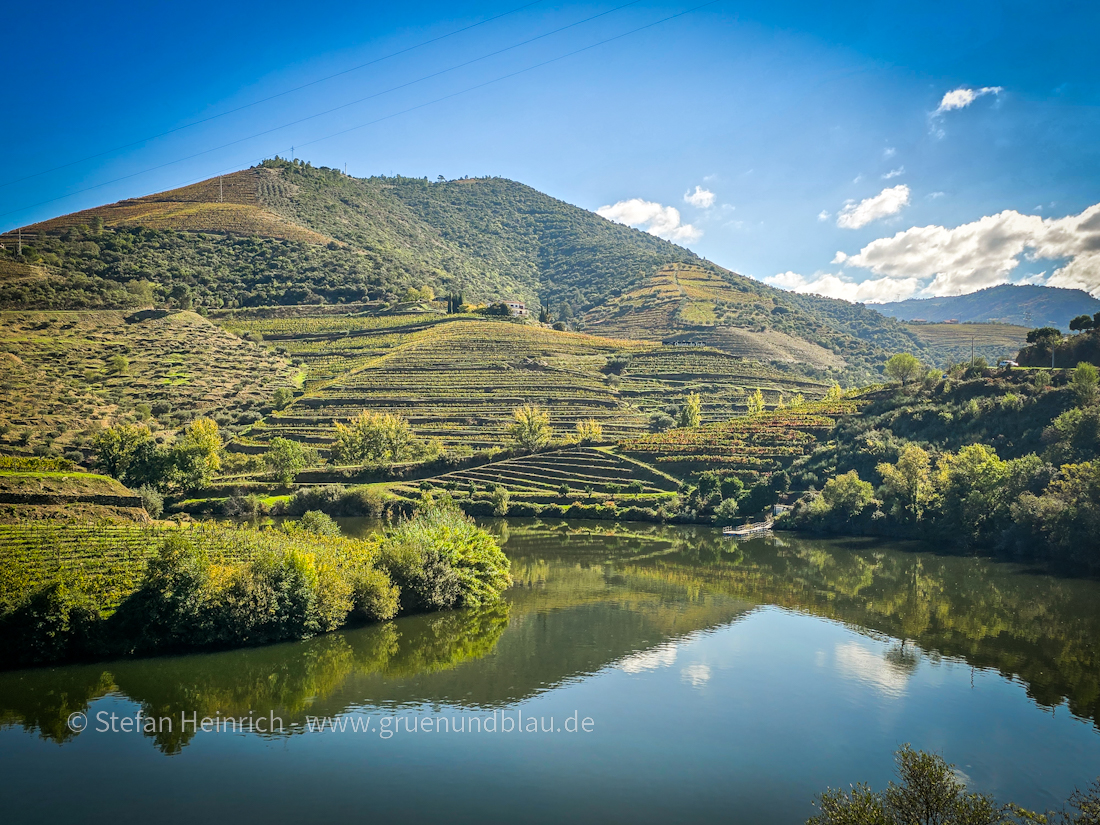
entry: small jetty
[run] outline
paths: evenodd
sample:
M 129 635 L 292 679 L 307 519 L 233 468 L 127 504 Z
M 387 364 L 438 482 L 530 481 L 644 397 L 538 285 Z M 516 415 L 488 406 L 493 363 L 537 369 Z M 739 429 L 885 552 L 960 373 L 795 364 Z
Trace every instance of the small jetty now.
M 736 527 L 730 526 L 724 527 L 722 532 L 724 537 L 734 537 L 739 538 L 762 534 L 771 531 L 774 523 L 774 519 L 769 519 L 765 521 L 747 524 Z

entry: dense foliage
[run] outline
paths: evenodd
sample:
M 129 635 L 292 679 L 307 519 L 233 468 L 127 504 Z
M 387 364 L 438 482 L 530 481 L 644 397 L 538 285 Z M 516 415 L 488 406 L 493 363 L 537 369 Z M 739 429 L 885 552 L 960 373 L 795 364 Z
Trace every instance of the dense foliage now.
M 1095 367 L 1086 364 L 1053 375 L 1047 371 L 960 369 L 944 380 L 929 375 L 921 386 L 879 391 L 859 415 L 849 416 L 838 425 L 834 443 L 794 462 L 789 469 L 796 489 L 810 489 L 793 513 L 792 524 L 803 528 L 931 538 L 943 543 L 995 550 L 1018 558 L 1057 561 L 1100 571 L 1100 558 L 1094 538 L 1100 526 L 1100 413 Z M 821 494 L 812 490 L 824 482 Z
M 991 795 L 970 791 L 959 777 L 955 768 L 938 755 L 915 750 L 906 744 L 896 754 L 899 783 L 891 782 L 884 791 L 874 792 L 865 784 L 853 785 L 849 791 L 831 789 L 820 796 L 816 804 L 821 813 L 808 820 L 807 825 L 916 825 L 920 823 L 935 823 L 939 825 L 1009 825 L 1013 823 L 1046 822 L 1056 825 L 1090 825 L 1100 820 L 1100 780 L 1084 792 L 1075 792 L 1063 810 L 1045 817 L 1010 803 L 998 803 Z
M 433 504 L 384 535 L 352 540 L 339 535 L 329 517 L 314 512 L 277 530 L 209 525 L 194 529 L 145 530 L 135 537 L 146 542 L 138 552 L 118 546 L 135 538 L 133 529 L 108 531 L 97 546 L 76 545 L 60 564 L 49 564 L 57 543 L 70 538 L 80 543 L 81 529 L 57 526 L 41 531 L 30 528 L 4 534 L 15 542 L 2 545 L 5 575 L 0 600 L 0 633 L 2 660 L 9 665 L 193 648 L 249 645 L 308 637 L 337 628 L 352 619 L 371 621 L 390 619 L 400 612 L 483 606 L 496 600 L 509 584 L 508 561 L 491 535 L 474 525 L 449 502 Z M 107 556 L 102 577 L 90 577 L 83 562 L 86 551 Z

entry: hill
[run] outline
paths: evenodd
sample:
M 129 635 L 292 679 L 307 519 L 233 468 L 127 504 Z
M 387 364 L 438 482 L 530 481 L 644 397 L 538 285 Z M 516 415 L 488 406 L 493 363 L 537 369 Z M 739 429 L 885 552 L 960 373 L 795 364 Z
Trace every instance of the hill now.
M 1013 324 L 987 323 L 916 323 L 906 325 L 927 347 L 932 363 L 943 366 L 970 360 L 972 356 L 984 358 L 989 364 L 995 364 L 1004 359 L 1016 359 L 1017 354 L 1026 343 L 1028 328 Z
M 0 307 L 24 309 L 123 308 L 150 305 L 206 309 L 371 302 L 392 305 L 415 289 L 430 288 L 435 294 L 461 293 L 466 300 L 485 302 L 512 298 L 549 307 L 554 317 L 579 327 L 606 322 L 651 287 L 659 272 L 672 265 L 695 271 L 695 294 L 665 329 L 645 329 L 645 341 L 710 325 L 714 346 L 759 359 L 804 362 L 814 369 L 841 370 L 854 381 L 871 377 L 886 350 L 922 350 L 923 344 L 898 323 L 860 305 L 783 292 L 717 266 L 676 245 L 570 205 L 514 181 L 498 178 L 437 181 L 399 177 L 351 178 L 336 170 L 276 159 L 253 168 L 172 191 L 63 216 L 21 229 L 22 245 L 13 232 L 0 236 Z M 713 321 L 713 305 L 729 303 Z
M 965 295 L 901 301 L 874 305 L 875 309 L 886 315 L 904 320 L 975 322 L 979 323 L 994 322 L 1024 326 L 1028 328 L 1052 326 L 1067 332 L 1070 319 L 1082 314 L 1093 315 L 1100 310 L 1100 301 L 1082 290 L 1030 285 L 1017 286 L 1004 284 Z

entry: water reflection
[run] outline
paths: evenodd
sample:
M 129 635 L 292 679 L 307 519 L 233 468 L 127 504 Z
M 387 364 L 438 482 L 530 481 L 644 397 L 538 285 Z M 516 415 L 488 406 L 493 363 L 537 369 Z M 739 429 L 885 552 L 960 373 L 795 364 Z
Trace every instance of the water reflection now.
M 839 621 L 864 633 L 898 640 L 884 652 L 854 640 L 819 653 L 846 677 L 871 686 L 885 699 L 903 697 L 923 655 L 956 657 L 1024 682 L 1033 701 L 1049 707 L 1067 702 L 1074 715 L 1100 720 L 1100 670 L 1095 642 L 1100 636 L 1100 584 L 1027 573 L 1015 567 L 976 559 L 941 557 L 873 540 L 815 540 L 780 536 L 735 544 L 704 528 L 499 522 L 492 525 L 513 561 L 514 586 L 504 603 L 488 609 L 421 616 L 333 634 L 305 642 L 210 654 L 0 673 L 0 724 L 21 726 L 59 744 L 74 738 L 66 718 L 111 693 L 138 703 L 146 716 L 178 718 L 181 712 L 238 717 L 276 713 L 292 730 L 308 716 L 333 716 L 353 709 L 432 705 L 480 709 L 504 707 L 610 667 L 632 675 L 676 668 L 679 645 L 691 634 L 733 622 L 766 604 Z M 680 667 L 680 681 L 703 692 L 713 676 L 709 665 L 696 662 Z M 178 753 L 195 734 L 178 730 L 149 734 L 162 753 Z

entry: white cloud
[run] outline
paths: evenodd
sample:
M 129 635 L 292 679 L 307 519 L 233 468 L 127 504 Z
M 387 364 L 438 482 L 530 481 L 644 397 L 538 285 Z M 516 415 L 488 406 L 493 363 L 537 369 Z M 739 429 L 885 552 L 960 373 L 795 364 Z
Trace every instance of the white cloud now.
M 890 158 L 896 155 L 896 148 L 892 147 L 888 147 L 883 150 L 883 154 L 884 158 Z
M 950 111 L 965 108 L 981 97 L 989 94 L 998 95 L 1003 91 L 1003 87 L 997 86 L 995 87 L 983 87 L 975 89 L 963 87 L 945 93 L 938 107 L 933 114 L 940 115 Z
M 832 215 L 826 210 L 822 210 L 817 217 L 818 221 L 822 221 L 823 222 L 827 220 Z
M 836 645 L 834 656 L 837 669 L 843 676 L 862 682 L 874 688 L 887 697 L 899 698 L 906 693 L 909 677 L 905 669 L 898 667 L 884 657 L 878 656 L 872 651 L 856 642 Z
M 681 679 L 686 682 L 697 688 L 705 686 L 712 676 L 710 666 L 700 663 L 687 666 L 681 670 Z
M 946 194 L 942 191 L 933 191 L 926 196 L 930 199 L 937 199 L 944 196 Z
M 715 194 L 697 185 L 694 192 L 685 193 L 684 197 L 684 201 L 694 206 L 702 208 L 709 208 L 715 203 Z
M 788 271 L 763 279 L 768 283 L 779 288 L 802 293 L 809 293 L 861 303 L 876 303 L 901 300 L 911 297 L 921 288 L 922 282 L 917 278 L 897 279 L 887 277 L 856 282 L 828 273 L 819 273 L 811 279 L 796 273 Z
M 664 667 L 670 667 L 676 662 L 678 647 L 676 643 L 667 643 L 648 650 L 639 652 L 627 656 L 619 661 L 618 668 L 627 673 L 635 674 Z
M 1075 215 L 1054 219 L 1008 210 L 953 228 L 935 225 L 916 227 L 871 242 L 853 256 L 839 252 L 833 262 L 866 269 L 881 277 L 903 282 L 916 279 L 925 285 L 921 294 L 928 296 L 963 294 L 1008 281 L 1021 261 L 1053 260 L 1066 262 L 1045 280 L 1047 285 L 1082 289 L 1100 294 L 1100 204 L 1096 204 Z
M 882 175 L 883 180 L 888 180 L 902 175 L 905 171 L 904 165 Z
M 842 228 L 858 229 L 876 220 L 896 214 L 909 204 L 910 190 L 908 186 L 901 184 L 894 187 L 885 189 L 877 195 L 858 202 L 850 201 L 841 209 L 837 216 L 837 225 Z
M 703 231 L 689 224 L 682 223 L 680 212 L 674 207 L 635 198 L 600 207 L 596 210 L 597 214 L 610 220 L 643 229 L 649 233 L 675 242 L 690 242 L 702 237 Z

